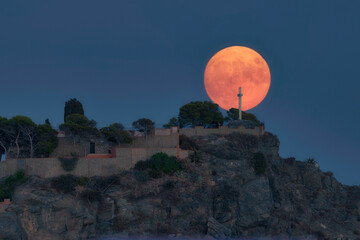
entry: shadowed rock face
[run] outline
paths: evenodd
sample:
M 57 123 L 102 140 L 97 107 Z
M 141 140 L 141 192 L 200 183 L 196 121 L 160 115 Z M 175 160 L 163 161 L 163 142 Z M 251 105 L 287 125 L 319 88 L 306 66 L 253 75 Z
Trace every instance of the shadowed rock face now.
M 17 239 L 84 239 L 95 238 L 102 235 L 121 234 L 121 236 L 140 236 L 145 237 L 161 235 L 176 238 L 186 236 L 221 239 L 265 236 L 280 237 L 310 237 L 322 239 L 355 239 L 360 238 L 360 187 L 351 187 L 340 184 L 330 173 L 323 173 L 315 165 L 290 159 L 282 159 L 278 154 L 279 140 L 269 133 L 260 138 L 236 134 L 225 136 L 212 136 L 193 138 L 201 152 L 202 160 L 196 164 L 188 161 L 186 170 L 171 176 L 141 182 L 135 179 L 133 172 L 125 172 L 119 175 L 121 182 L 105 187 L 98 193 L 101 197 L 101 201 L 87 201 L 80 197 L 84 189 L 78 188 L 69 193 L 58 192 L 51 187 L 50 180 L 31 177 L 28 182 L 16 189 L 12 203 L 4 213 L 0 214 L 0 238 Z M 259 151 L 264 154 L 266 161 L 266 170 L 264 175 L 256 175 L 254 169 L 254 154 Z

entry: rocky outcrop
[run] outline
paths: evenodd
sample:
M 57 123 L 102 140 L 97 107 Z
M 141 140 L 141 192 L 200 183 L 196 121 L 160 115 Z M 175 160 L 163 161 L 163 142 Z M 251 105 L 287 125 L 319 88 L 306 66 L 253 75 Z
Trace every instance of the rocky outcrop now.
M 159 235 L 173 238 L 190 236 L 217 239 L 270 236 L 278 238 L 296 237 L 326 239 L 360 239 L 360 187 L 349 187 L 338 182 L 329 172 L 325 173 L 313 164 L 297 161 L 293 158 L 283 159 L 278 154 L 279 140 L 269 133 L 260 138 L 236 134 L 225 136 L 212 135 L 193 139 L 201 154 L 201 160 L 197 163 L 186 161 L 186 169 L 171 176 L 147 180 L 138 177 L 141 172 L 124 172 L 118 175 L 119 181 L 88 193 L 87 198 L 83 197 L 87 187 L 78 186 L 72 191 L 64 192 L 53 189 L 51 180 L 32 177 L 23 185 L 17 188 L 7 212 L 0 214 L 0 237 L 11 239 L 91 239 L 101 235 L 118 234 L 125 236 L 141 235 L 146 238 Z M 263 152 L 266 162 L 265 174 L 257 175 L 254 169 L 254 156 L 255 152 Z M 103 180 L 101 184 L 95 179 L 89 182 L 88 187 L 103 186 Z
M 24 240 L 28 239 L 26 234 L 20 223 L 18 222 L 18 218 L 15 212 L 8 212 L 0 214 L 0 239 L 15 239 Z
M 208 220 L 207 227 L 207 235 L 208 235 L 216 239 L 227 239 L 231 237 L 231 230 L 221 224 L 212 217 L 211 216 Z

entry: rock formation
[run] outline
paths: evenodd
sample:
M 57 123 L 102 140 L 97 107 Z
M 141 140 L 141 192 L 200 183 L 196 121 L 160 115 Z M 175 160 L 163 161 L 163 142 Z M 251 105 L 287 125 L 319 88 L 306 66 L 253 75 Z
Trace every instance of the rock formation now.
M 329 172 L 325 173 L 311 163 L 297 161 L 293 158 L 283 159 L 278 154 L 279 142 L 276 136 L 267 133 L 260 138 L 246 135 L 234 134 L 225 136 L 213 135 L 205 137 L 197 137 L 191 140 L 197 147 L 201 157 L 194 162 L 186 161 L 184 171 L 157 179 L 140 178 L 142 172 L 130 171 L 120 173 L 117 177 L 119 181 L 105 185 L 99 184 L 99 180 L 92 179 L 84 186 L 78 185 L 68 191 L 64 191 L 54 188 L 51 179 L 41 179 L 34 176 L 29 177 L 28 181 L 16 189 L 11 203 L 4 213 L 0 213 L 0 239 L 87 239 L 96 238 L 102 235 L 140 236 L 147 237 L 160 235 L 173 238 L 189 236 L 203 238 L 222 239 L 269 236 L 279 238 L 300 237 L 318 239 L 360 239 L 360 187 L 342 185 Z M 265 156 L 266 169 L 264 174 L 256 174 L 254 167 L 254 154 L 260 152 Z

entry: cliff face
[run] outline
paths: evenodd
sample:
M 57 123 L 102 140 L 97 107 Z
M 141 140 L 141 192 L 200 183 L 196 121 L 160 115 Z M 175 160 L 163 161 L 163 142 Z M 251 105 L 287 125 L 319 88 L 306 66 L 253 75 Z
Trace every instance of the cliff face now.
M 40 179 L 32 176 L 24 185 L 17 188 L 12 203 L 4 213 L 0 214 L 0 237 L 12 239 L 86 239 L 108 234 L 137 235 L 192 236 L 222 239 L 233 237 L 251 237 L 266 236 L 283 237 L 304 236 L 322 239 L 360 239 L 360 187 L 351 187 L 340 184 L 330 173 L 323 173 L 313 164 L 297 161 L 293 159 L 282 159 L 278 154 L 279 140 L 268 132 L 262 138 L 236 134 L 229 135 L 224 137 L 215 135 L 193 139 L 201 153 L 201 159 L 198 163 L 186 162 L 186 170 L 171 176 L 148 180 L 140 178 L 142 172 L 124 172 L 118 176 L 118 180 L 97 189 L 96 195 L 86 194 L 83 186 L 76 186 L 74 191 L 59 191 L 54 189 L 50 179 Z M 266 160 L 265 174 L 257 175 L 254 170 L 254 156 L 256 152 L 262 152 Z M 96 181 L 90 180 L 89 185 L 94 186 Z

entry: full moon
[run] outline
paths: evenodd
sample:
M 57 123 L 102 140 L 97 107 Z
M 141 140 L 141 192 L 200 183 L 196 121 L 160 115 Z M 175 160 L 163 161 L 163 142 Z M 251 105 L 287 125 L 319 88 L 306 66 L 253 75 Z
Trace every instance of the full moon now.
M 257 52 L 249 48 L 241 46 L 232 46 L 221 50 L 212 57 L 207 64 L 204 74 L 204 82 L 207 93 L 211 100 L 222 108 L 228 110 L 231 108 L 238 108 L 238 104 L 239 100 L 237 95 L 239 92 L 239 87 L 242 87 L 242 110 L 245 111 L 255 107 L 265 98 L 270 86 L 270 70 L 264 58 Z

